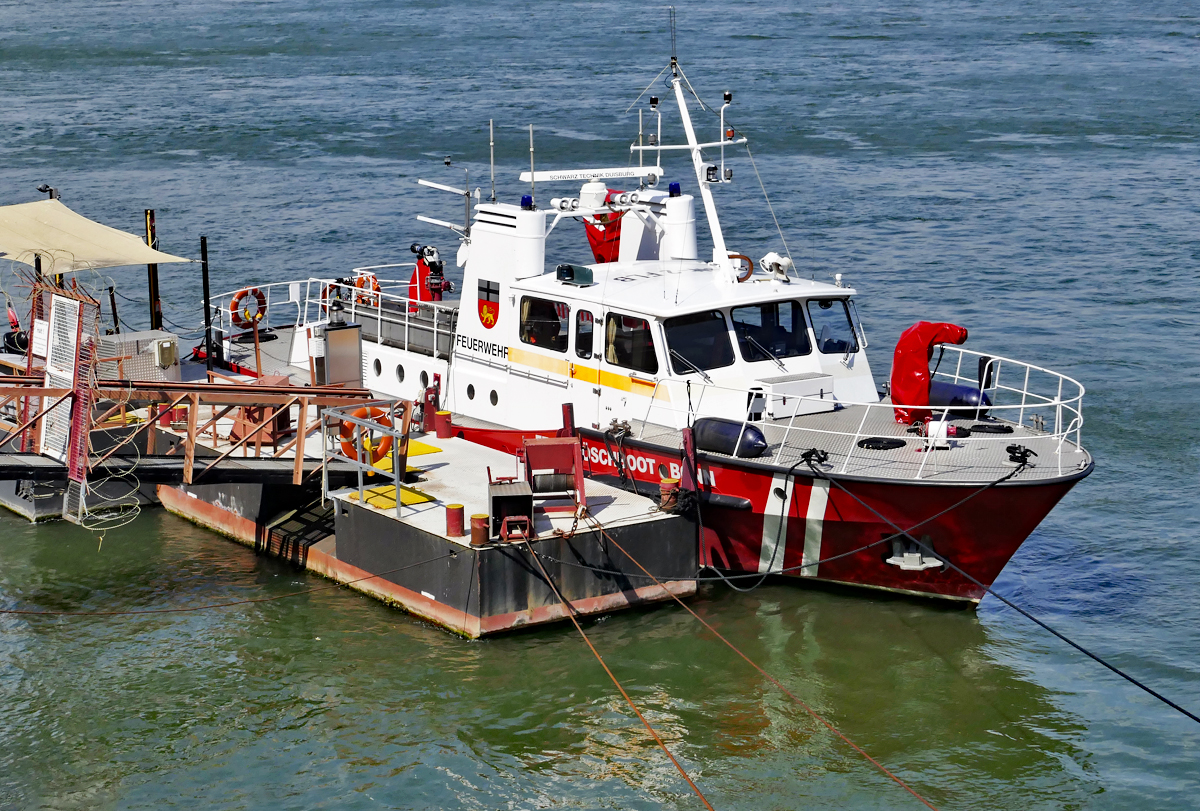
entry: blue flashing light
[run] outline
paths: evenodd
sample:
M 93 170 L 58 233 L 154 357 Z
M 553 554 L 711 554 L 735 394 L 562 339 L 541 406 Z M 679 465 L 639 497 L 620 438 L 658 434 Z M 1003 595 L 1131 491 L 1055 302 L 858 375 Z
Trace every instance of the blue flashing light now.
M 533 196 L 527 194 L 522 196 L 521 201 L 521 208 L 525 210 L 534 210 L 535 206 L 534 205 Z
M 673 198 L 681 196 L 681 188 L 680 183 L 676 182 L 669 183 L 669 196 Z

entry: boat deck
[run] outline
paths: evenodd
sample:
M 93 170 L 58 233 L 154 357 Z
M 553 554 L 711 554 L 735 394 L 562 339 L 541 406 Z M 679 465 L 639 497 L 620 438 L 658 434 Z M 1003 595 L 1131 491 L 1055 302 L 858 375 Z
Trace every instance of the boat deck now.
M 974 430 L 968 438 L 949 438 L 949 448 L 925 451 L 927 440 L 893 419 L 891 408 L 856 405 L 815 414 L 749 423 L 763 432 L 770 449 L 754 461 L 790 467 L 802 460 L 802 454 L 810 448 L 822 449 L 830 456 L 823 469 L 830 473 L 882 479 L 961 483 L 987 483 L 1010 473 L 1014 467 L 1005 448 L 1018 443 L 1038 454 L 1014 479 L 1018 481 L 1037 481 L 1070 475 L 1087 467 L 1093 458 L 1071 439 L 1065 440 L 1032 427 L 1001 420 L 955 417 L 949 424 L 967 428 L 978 425 L 1011 427 L 1012 433 L 985 433 Z M 634 420 L 632 437 L 671 448 L 683 447 L 680 430 Z M 904 446 L 889 450 L 874 450 L 858 447 L 858 442 L 871 436 L 904 440 Z
M 231 343 L 227 359 L 246 369 L 254 369 L 264 375 L 286 375 L 292 385 L 300 386 L 309 385 L 313 382 L 309 368 L 294 365 L 289 362 L 290 350 L 295 328 L 288 326 L 272 328 L 271 333 L 278 337 L 273 340 L 260 340 L 259 351 L 262 361 L 262 369 L 258 371 L 253 340 L 242 342 L 235 341 Z
M 464 546 L 470 546 L 470 537 L 447 537 L 445 511 L 447 504 L 462 504 L 466 516 L 488 513 L 488 476 L 515 476 L 519 473 L 515 457 L 462 439 L 452 438 L 443 439 L 425 435 L 419 439 L 420 455 L 409 457 L 409 468 L 418 478 L 405 487 L 398 519 L 393 488 L 389 486 L 364 491 L 367 498 L 360 501 L 357 488 L 348 488 L 330 494 L 337 500 L 355 502 L 374 512 L 402 521 L 431 534 Z M 588 511 L 608 529 L 673 519 L 672 515 L 661 512 L 646 498 L 589 478 L 585 483 Z M 538 513 L 534 516 L 534 540 L 553 537 L 557 531 L 569 533 L 575 521 L 570 512 Z M 535 507 L 570 505 L 570 499 L 534 497 Z

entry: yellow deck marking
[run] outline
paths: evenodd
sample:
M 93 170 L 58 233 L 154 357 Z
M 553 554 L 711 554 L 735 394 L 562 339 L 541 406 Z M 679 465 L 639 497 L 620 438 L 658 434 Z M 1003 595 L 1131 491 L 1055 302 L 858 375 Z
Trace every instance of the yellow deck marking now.
M 424 455 L 441 452 L 442 449 L 410 438 L 408 445 L 408 457 Z
M 388 485 L 364 490 L 365 503 L 379 509 L 394 509 L 396 505 L 395 494 L 395 486 Z M 436 500 L 431 496 L 408 486 L 401 486 L 401 503 L 405 506 L 411 506 Z M 358 501 L 359 496 L 357 492 L 353 492 L 347 497 L 353 501 Z

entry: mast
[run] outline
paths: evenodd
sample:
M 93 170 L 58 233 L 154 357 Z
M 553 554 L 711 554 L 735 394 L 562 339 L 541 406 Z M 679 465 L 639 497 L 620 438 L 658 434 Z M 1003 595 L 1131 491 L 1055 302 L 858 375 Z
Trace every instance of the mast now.
M 713 260 L 719 267 L 729 272 L 733 272 L 733 265 L 729 257 L 711 190 L 704 176 L 702 155 L 692 123 L 682 87 L 680 78 L 677 73 L 672 81 L 698 184 L 713 242 L 714 255 Z M 676 63 L 673 56 L 672 67 Z

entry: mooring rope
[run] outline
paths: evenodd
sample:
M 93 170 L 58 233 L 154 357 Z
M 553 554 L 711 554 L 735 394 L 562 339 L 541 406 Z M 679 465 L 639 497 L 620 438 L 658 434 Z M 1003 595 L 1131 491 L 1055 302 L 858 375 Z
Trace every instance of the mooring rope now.
M 911 794 L 932 811 L 937 811 L 936 807 L 847 736 L 805 702 L 789 690 L 777 679 L 752 660 L 684 602 L 681 598 L 672 592 L 614 539 L 591 513 L 586 511 L 585 516 L 602 534 L 665 592 L 714 635 L 813 717 L 861 755 L 884 774 Z
M 440 556 L 387 571 L 355 579 L 269 597 L 251 598 L 229 602 L 185 607 L 137 610 L 125 611 L 44 611 L 5 609 L 0 609 L 0 614 L 35 616 L 123 616 L 191 612 L 256 603 L 268 602 L 330 589 L 339 588 L 363 581 L 381 577 L 454 556 L 452 552 Z
M 815 475 L 826 479 L 836 486 L 883 521 L 916 544 L 922 549 L 965 578 L 1056 637 L 1140 689 L 1192 720 L 1200 724 L 1200 717 L 1171 700 L 1055 629 L 1043 621 L 984 584 L 923 542 L 905 531 L 849 490 L 835 478 L 818 469 L 810 459 L 809 464 Z
M 788 573 L 818 566 L 852 556 L 902 537 L 910 537 L 909 533 L 954 510 L 986 491 L 1017 475 L 1028 463 L 1027 459 L 1005 475 L 980 487 L 955 503 L 909 527 L 907 531 L 902 530 L 851 550 L 817 560 L 763 573 L 727 574 L 710 565 L 701 566 L 701 570 L 707 569 L 716 572 L 716 576 L 704 577 L 697 574 L 673 575 L 658 575 L 660 580 L 694 580 L 699 582 L 720 581 L 740 592 L 746 593 L 760 586 L 769 576 Z M 655 579 L 653 574 L 639 575 L 556 558 L 542 553 L 534 553 L 542 558 L 561 565 L 590 570 L 600 574 L 648 579 Z M 730 581 L 757 578 L 760 582 L 749 588 L 739 588 Z M 802 459 L 789 470 L 789 477 L 794 475 L 795 468 L 808 460 Z M 781 510 L 780 521 L 781 525 L 788 506 L 786 501 Z M 772 567 L 776 557 L 774 553 L 771 561 Z
M 542 563 L 526 536 L 525 544 L 547 583 L 564 608 L 567 616 L 619 691 L 627 703 L 697 796 L 709 811 L 715 811 L 702 792 L 668 748 L 663 740 L 637 707 L 582 628 L 575 616 L 576 608 L 564 598 Z

